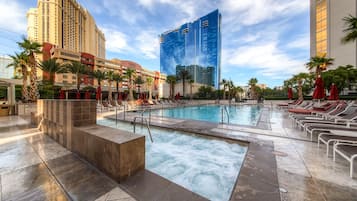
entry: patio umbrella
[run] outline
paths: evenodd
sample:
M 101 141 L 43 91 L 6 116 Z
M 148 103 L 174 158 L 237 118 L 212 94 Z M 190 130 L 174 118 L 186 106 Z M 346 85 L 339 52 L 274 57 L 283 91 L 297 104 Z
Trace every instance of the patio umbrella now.
M 76 99 L 80 99 L 81 97 L 80 92 L 77 91 L 76 94 Z
M 90 99 L 90 93 L 91 92 L 87 91 L 85 93 L 85 99 Z
M 338 90 L 336 85 L 333 83 L 332 84 L 330 88 L 330 93 L 329 100 L 338 100 L 339 98 Z
M 65 94 L 64 90 L 60 90 L 59 98 L 61 99 L 65 99 Z
M 122 98 L 122 93 L 120 92 L 118 92 L 118 100 L 121 101 L 122 101 L 123 97 Z
M 96 100 L 100 100 L 101 98 L 101 92 L 102 94 L 101 88 L 99 85 L 97 88 L 96 96 Z
M 293 92 L 291 87 L 289 87 L 288 90 L 288 98 L 290 101 L 293 97 Z
M 320 99 L 318 100 L 325 98 L 325 94 L 324 85 L 322 78 L 320 76 L 316 79 L 315 84 L 315 88 L 313 94 L 313 99 Z

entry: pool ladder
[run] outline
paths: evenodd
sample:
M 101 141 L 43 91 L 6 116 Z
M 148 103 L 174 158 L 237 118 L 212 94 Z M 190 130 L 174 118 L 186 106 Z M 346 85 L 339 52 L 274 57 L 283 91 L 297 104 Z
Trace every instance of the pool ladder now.
M 149 117 L 149 119 L 150 117 L 149 122 L 146 117 L 143 116 L 143 115 L 145 111 L 144 109 L 141 113 L 141 116 L 138 116 L 134 117 L 133 124 L 133 132 L 136 133 L 136 121 L 137 119 L 141 119 L 141 124 L 144 125 L 144 120 L 145 122 L 145 124 L 147 128 L 151 142 L 153 142 L 152 135 L 151 136 L 151 131 L 149 123 L 151 118 L 151 112 Z
M 224 112 L 226 114 L 227 118 L 227 124 L 231 123 L 230 122 L 229 112 L 227 106 L 223 106 L 225 107 L 221 108 L 221 124 L 225 123 L 224 122 Z

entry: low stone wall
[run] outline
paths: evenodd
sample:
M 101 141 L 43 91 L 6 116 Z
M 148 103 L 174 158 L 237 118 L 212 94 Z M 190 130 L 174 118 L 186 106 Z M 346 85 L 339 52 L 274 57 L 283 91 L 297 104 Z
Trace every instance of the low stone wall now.
M 72 150 L 84 158 L 118 182 L 122 181 L 128 177 L 145 168 L 145 136 L 138 135 L 131 133 L 111 128 L 98 125 L 92 125 L 90 126 L 75 127 L 73 130 L 72 145 Z
M 40 124 L 44 133 L 66 148 L 76 153 L 101 170 L 119 182 L 139 171 L 145 169 L 145 136 L 143 136 L 107 127 L 96 125 L 96 101 L 92 100 L 38 100 L 37 105 L 37 113 L 31 113 L 31 123 Z
M 96 124 L 96 102 L 93 100 L 38 100 L 37 105 L 37 113 L 43 129 L 44 133 L 48 135 L 60 144 L 65 147 L 71 150 L 72 128 L 75 126 L 89 125 Z

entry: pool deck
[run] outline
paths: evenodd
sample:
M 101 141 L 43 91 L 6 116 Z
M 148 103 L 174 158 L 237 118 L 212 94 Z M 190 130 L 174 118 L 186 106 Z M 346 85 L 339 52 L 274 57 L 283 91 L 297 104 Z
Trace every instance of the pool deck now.
M 220 124 L 187 120 L 156 117 L 151 117 L 151 125 L 196 133 L 240 141 L 250 142 L 250 146 L 235 189 L 230 200 L 282 200 L 287 201 L 314 200 L 357 200 L 357 179 L 349 177 L 349 166 L 347 162 L 338 157 L 335 163 L 331 158 L 326 156 L 325 147 L 318 148 L 316 142 L 310 142 L 306 135 L 292 126 L 291 122 L 284 111 L 269 107 L 263 112 L 257 127 Z M 121 184 L 115 182 L 95 168 L 42 133 L 28 125 L 29 119 L 25 117 L 16 116 L 0 117 L 0 200 L 117 200 L 121 201 L 138 200 L 206 200 L 148 171 L 143 171 Z M 126 120 L 131 121 L 131 118 L 138 114 L 126 115 Z M 105 115 L 113 115 L 112 111 Z
M 233 193 L 231 200 L 261 200 L 263 194 L 264 200 L 279 200 L 275 197 L 276 193 L 280 194 L 280 200 L 284 201 L 317 200 L 357 200 L 357 180 L 349 177 L 349 164 L 343 159 L 339 158 L 334 162 L 331 157 L 326 157 L 326 148 L 322 145 L 319 149 L 316 142 L 310 142 L 310 139 L 301 131 L 293 127 L 292 123 L 287 113 L 268 104 L 263 111 L 257 126 L 250 126 L 219 124 L 199 121 L 167 118 L 159 116 L 151 116 L 151 125 L 166 128 L 196 133 L 228 139 L 249 142 L 250 145 L 246 159 L 240 173 L 238 182 L 235 190 L 241 193 Z M 127 114 L 125 120 L 130 122 L 138 113 Z M 269 173 L 259 174 L 259 172 L 271 170 L 272 167 L 273 171 Z M 106 114 L 106 118 L 115 118 L 115 116 Z M 122 114 L 119 114 L 117 118 L 123 120 Z M 357 174 L 357 168 L 355 168 L 355 174 Z M 242 183 L 242 178 L 246 178 Z M 275 189 L 279 189 L 278 193 Z M 271 198 L 267 197 L 270 194 Z

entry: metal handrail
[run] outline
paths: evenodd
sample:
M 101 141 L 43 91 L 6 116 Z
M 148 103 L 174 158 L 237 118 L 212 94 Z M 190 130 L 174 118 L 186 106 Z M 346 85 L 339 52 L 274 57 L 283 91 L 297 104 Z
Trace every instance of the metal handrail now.
M 222 118 L 221 122 L 223 125 L 224 121 L 224 110 L 226 112 L 227 118 L 227 122 L 229 125 L 230 121 L 229 112 L 227 106 L 224 106 L 221 110 L 221 120 Z
M 133 125 L 133 131 L 135 134 L 136 130 L 136 119 L 141 118 L 143 123 L 144 119 L 145 120 L 147 129 L 148 129 L 149 134 L 151 142 L 153 142 L 152 136 L 151 134 L 151 130 L 148 122 L 146 118 L 142 116 L 136 116 L 135 118 L 134 116 Z

